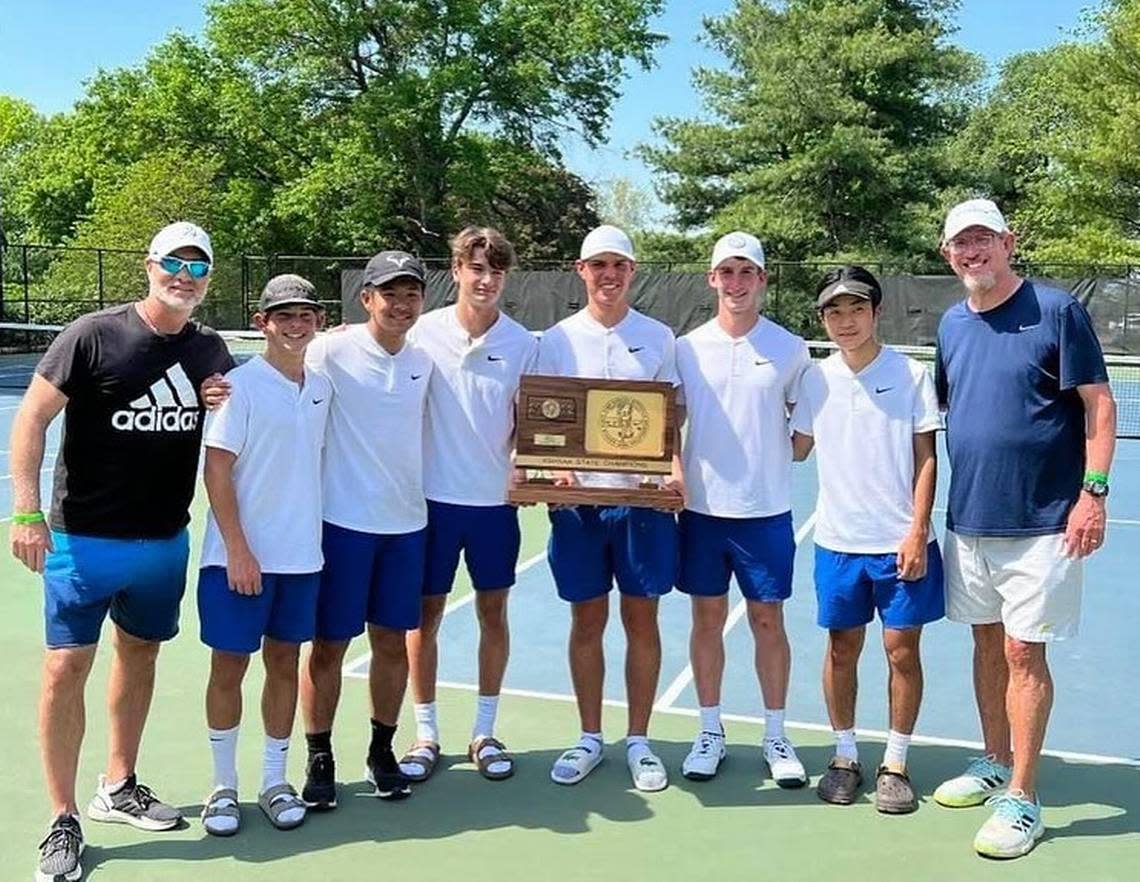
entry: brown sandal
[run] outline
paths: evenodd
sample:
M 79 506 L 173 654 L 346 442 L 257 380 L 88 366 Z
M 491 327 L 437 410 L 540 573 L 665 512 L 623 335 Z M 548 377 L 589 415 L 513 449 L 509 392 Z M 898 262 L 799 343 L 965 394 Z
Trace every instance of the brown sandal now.
M 433 773 L 439 761 L 441 753 L 439 744 L 433 743 L 420 742 L 412 745 L 399 761 L 401 773 L 409 780 L 415 783 L 421 783 L 427 780 Z M 408 772 L 407 766 L 417 767 L 419 771 Z
M 476 765 L 481 775 L 489 780 L 503 780 L 510 777 L 514 774 L 514 759 L 507 751 L 505 745 L 496 738 L 489 736 L 482 736 L 471 742 L 468 753 L 468 759 Z M 506 763 L 508 767 L 504 770 L 496 771 L 491 769 L 492 765 Z M 493 752 L 483 753 L 486 748 L 494 748 Z

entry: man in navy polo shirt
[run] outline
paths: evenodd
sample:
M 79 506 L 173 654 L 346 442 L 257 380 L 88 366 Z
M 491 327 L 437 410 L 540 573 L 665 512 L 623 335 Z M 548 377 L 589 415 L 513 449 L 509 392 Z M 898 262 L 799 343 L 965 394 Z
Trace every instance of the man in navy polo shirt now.
M 972 625 L 974 640 L 974 679 L 987 757 L 973 761 L 963 774 L 943 783 L 934 794 L 940 804 L 953 807 L 979 805 L 993 797 L 994 814 L 979 831 L 973 845 L 981 855 L 1008 858 L 1027 854 L 1044 832 L 1035 776 L 1054 691 L 1044 651 L 1047 643 L 1077 634 L 1084 559 L 1104 543 L 1109 469 L 1114 449 L 1116 413 L 1101 349 L 1085 308 L 1067 293 L 1020 279 L 1009 264 L 1016 240 L 995 203 L 977 198 L 953 207 L 946 218 L 941 251 L 968 291 L 968 298 L 945 312 L 939 327 L 936 387 L 946 418 L 951 477 L 945 551 L 947 618 Z

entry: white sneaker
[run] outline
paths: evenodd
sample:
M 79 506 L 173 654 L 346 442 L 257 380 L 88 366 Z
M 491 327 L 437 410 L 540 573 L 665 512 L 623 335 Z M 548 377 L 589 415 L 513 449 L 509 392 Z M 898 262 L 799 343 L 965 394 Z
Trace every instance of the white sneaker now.
M 1010 766 L 998 763 L 992 755 L 972 759 L 963 774 L 947 780 L 937 787 L 933 795 L 934 800 L 942 806 L 954 808 L 978 806 L 1004 791 L 1012 775 Z
M 765 738 L 762 745 L 764 759 L 776 784 L 782 788 L 798 788 L 806 785 L 807 779 L 804 767 L 798 758 L 791 742 L 785 737 Z
M 685 778 L 692 780 L 709 780 L 715 777 L 720 763 L 726 756 L 725 737 L 723 733 L 701 731 L 694 740 L 693 745 L 682 766 L 682 773 Z
M 985 803 L 994 809 L 994 815 L 979 829 L 974 841 L 974 849 L 982 856 L 1005 859 L 1023 856 L 1033 849 L 1044 833 L 1040 804 L 1036 800 L 1030 801 L 1023 791 L 1017 790 L 992 797 Z

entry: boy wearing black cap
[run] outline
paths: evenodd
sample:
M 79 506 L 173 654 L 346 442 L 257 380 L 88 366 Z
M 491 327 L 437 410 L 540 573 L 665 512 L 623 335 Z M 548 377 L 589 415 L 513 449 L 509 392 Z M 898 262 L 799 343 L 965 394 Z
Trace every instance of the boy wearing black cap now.
M 930 525 L 936 479 L 935 433 L 941 421 L 932 379 L 920 363 L 878 343 L 874 328 L 882 295 L 878 280 L 861 266 L 847 266 L 832 271 L 821 281 L 816 299 L 823 326 L 839 351 L 807 369 L 792 417 L 794 457 L 802 460 L 815 447 L 819 476 L 816 528 L 815 575 L 819 626 L 829 629 L 829 644 L 824 666 L 824 693 L 838 748 L 816 790 L 823 801 L 848 805 L 858 797 L 862 779 L 855 739 L 856 670 L 868 623 L 879 611 L 889 669 L 889 733 L 884 757 L 876 776 L 876 807 L 883 813 L 906 813 L 918 807 L 906 768 L 907 751 L 920 706 L 923 680 L 918 646 L 923 625 L 944 616 L 942 561 Z
M 285 777 L 287 754 L 297 700 L 297 677 L 300 644 L 313 638 L 321 567 L 321 453 L 332 394 L 329 380 L 304 366 L 305 352 L 325 318 L 313 284 L 296 275 L 279 275 L 266 283 L 254 321 L 266 337 L 266 351 L 229 373 L 230 397 L 208 417 L 204 440 L 206 451 L 204 478 L 211 505 L 204 538 L 198 594 L 202 641 L 213 649 L 205 704 L 214 769 L 214 787 L 201 815 L 208 834 L 227 836 L 236 832 L 240 823 L 236 753 L 242 703 L 241 686 L 252 653 L 261 650 L 266 672 L 261 705 L 265 729 L 263 774 L 258 802 L 271 824 L 282 830 L 301 825 L 307 808 Z
M 427 509 L 423 490 L 422 459 L 424 412 L 432 362 L 429 354 L 405 338 L 423 309 L 426 275 L 422 261 L 406 252 L 386 251 L 374 256 L 365 267 L 360 296 L 369 320 L 318 340 L 307 352 L 306 364 L 325 375 L 333 386 L 323 467 L 323 569 L 317 607 L 316 636 L 302 672 L 300 689 L 309 753 L 303 798 L 309 806 L 328 810 L 337 804 L 331 733 L 340 693 L 342 664 L 351 640 L 367 629 L 371 652 L 369 676 L 372 716 L 366 774 L 381 799 L 400 799 L 410 794 L 409 780 L 401 774 L 391 746 L 407 681 L 406 632 L 419 626 L 426 543 Z

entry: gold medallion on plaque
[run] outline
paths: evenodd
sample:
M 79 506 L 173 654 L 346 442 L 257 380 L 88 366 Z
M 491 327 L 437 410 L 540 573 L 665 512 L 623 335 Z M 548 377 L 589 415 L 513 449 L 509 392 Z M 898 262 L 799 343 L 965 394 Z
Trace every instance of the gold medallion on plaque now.
M 585 449 L 587 454 L 659 457 L 664 453 L 664 422 L 665 400 L 662 394 L 655 392 L 616 391 L 591 388 L 586 395 L 586 426 Z

